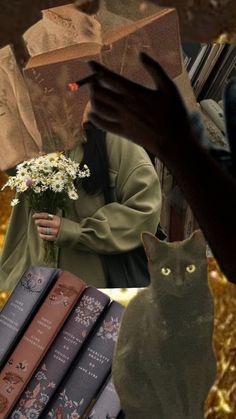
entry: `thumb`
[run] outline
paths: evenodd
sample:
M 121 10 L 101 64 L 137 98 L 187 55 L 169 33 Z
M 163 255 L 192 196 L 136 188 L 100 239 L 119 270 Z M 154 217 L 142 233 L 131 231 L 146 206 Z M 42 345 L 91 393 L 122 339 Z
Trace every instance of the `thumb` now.
M 161 65 L 146 54 L 142 52 L 140 54 L 140 60 L 146 69 L 152 77 L 155 83 L 157 88 L 161 90 L 171 90 L 175 89 L 175 85 L 164 70 Z

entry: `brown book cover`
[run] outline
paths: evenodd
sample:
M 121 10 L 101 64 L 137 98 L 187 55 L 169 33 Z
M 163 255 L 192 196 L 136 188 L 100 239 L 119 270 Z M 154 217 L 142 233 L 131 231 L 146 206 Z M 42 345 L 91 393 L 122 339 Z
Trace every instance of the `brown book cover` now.
M 103 36 L 102 61 L 107 67 L 120 74 L 136 82 L 149 87 L 155 87 L 152 79 L 146 70 L 141 65 L 139 59 L 139 53 L 144 52 L 160 63 L 171 78 L 174 78 L 181 74 L 182 70 L 180 38 L 179 34 L 178 17 L 175 9 L 163 8 L 156 13 L 148 17 L 133 22 L 115 30 L 108 32 Z
M 48 293 L 58 277 L 59 270 L 45 267 L 29 267 L 23 274 L 19 280 L 10 297 L 1 311 L 0 316 L 0 369 L 2 368 L 19 340 Z
M 85 286 L 85 284 L 73 275 L 67 272 L 63 272 L 58 279 L 29 326 L 9 359 L 0 374 L 0 419 L 6 419 L 9 413 L 18 399 L 38 365 L 76 303 Z

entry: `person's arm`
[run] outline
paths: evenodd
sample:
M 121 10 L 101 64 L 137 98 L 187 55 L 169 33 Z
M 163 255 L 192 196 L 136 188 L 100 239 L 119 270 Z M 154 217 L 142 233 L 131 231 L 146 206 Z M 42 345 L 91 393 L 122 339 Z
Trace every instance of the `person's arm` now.
M 120 158 L 119 168 L 115 164 L 114 170 L 117 174 L 115 188 L 118 202 L 113 202 L 103 206 L 99 209 L 90 217 L 84 219 L 78 223 L 65 218 L 62 218 L 58 235 L 55 242 L 59 247 L 70 246 L 86 251 L 98 253 L 115 253 L 128 251 L 141 245 L 141 232 L 147 230 L 155 234 L 158 223 L 160 219 L 161 203 L 161 191 L 159 181 L 154 168 L 144 151 L 125 140 L 121 140 L 113 138 L 114 145 L 111 159 L 117 162 Z
M 171 171 L 182 190 L 193 211 L 196 218 L 216 258 L 229 281 L 236 283 L 236 265 L 235 261 L 236 239 L 236 181 L 217 164 L 206 150 L 201 147 L 192 129 L 188 113 L 184 106 L 177 88 L 158 64 L 146 55 L 142 54 L 142 62 L 155 80 L 157 89 L 151 90 L 127 80 L 93 61 L 91 65 L 96 75 L 91 83 L 91 92 L 92 112 L 89 117 L 92 122 L 100 128 L 122 135 L 145 147 L 158 156 Z

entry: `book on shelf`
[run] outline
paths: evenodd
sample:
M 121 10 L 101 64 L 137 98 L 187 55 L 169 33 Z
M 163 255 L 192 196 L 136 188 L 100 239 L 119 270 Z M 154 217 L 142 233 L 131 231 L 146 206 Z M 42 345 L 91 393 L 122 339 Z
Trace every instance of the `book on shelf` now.
M 92 401 L 97 395 L 101 387 L 109 375 L 111 370 L 114 347 L 117 339 L 120 323 L 124 307 L 117 302 L 111 302 L 103 317 L 98 323 L 92 335 L 88 340 L 82 354 L 79 354 L 78 360 L 74 364 L 66 380 L 61 385 L 56 395 L 47 408 L 44 414 L 44 418 L 69 417 L 73 414 L 79 417 L 85 414 Z
M 19 280 L 10 297 L 3 308 L 0 313 L 0 368 L 2 368 L 10 354 L 31 321 L 50 289 L 53 285 L 59 273 L 57 269 L 42 267 L 29 267 L 23 274 Z
M 108 296 L 94 288 L 88 286 L 85 290 L 62 328 L 35 372 L 11 414 L 10 418 L 14 418 L 19 414 L 26 417 L 30 417 L 30 412 L 33 410 L 38 418 L 42 414 L 45 407 L 50 401 L 57 391 L 60 384 L 73 364 L 76 358 L 86 342 L 91 332 L 110 301 Z
M 186 69 L 188 73 L 189 77 L 191 81 L 195 78 L 197 73 L 198 73 L 201 66 L 203 64 L 206 57 L 210 48 L 210 44 L 184 43 L 183 46 L 183 50 L 185 57 Z
M 236 62 L 236 46 L 225 44 L 222 50 L 220 56 L 217 61 L 211 72 L 211 73 L 202 89 L 202 90 L 198 97 L 200 101 L 209 98 L 214 100 L 218 102 L 218 101 L 222 99 L 223 90 L 228 80 L 231 76 L 231 73 L 234 73 Z
M 121 410 L 120 401 L 117 393 L 112 382 L 112 378 L 110 375 L 104 386 L 100 392 L 93 406 L 89 412 L 85 417 L 85 419 L 113 419 L 117 418 L 120 414 Z
M 224 88 L 229 78 L 233 77 L 236 73 L 235 67 L 236 61 L 236 48 L 234 45 L 214 43 L 210 44 L 184 43 L 182 44 L 186 67 L 196 98 L 200 101 L 209 98 L 213 99 L 217 101 L 221 100 Z
M 171 78 L 176 78 L 182 71 L 182 64 L 180 50 L 180 43 L 178 17 L 175 9 L 163 8 L 153 15 L 125 25 L 117 29 L 109 31 L 103 34 L 103 44 L 88 42 L 69 46 L 34 56 L 30 59 L 24 70 L 24 75 L 38 128 L 41 136 L 40 152 L 49 152 L 57 150 L 64 150 L 72 148 L 77 141 L 81 126 L 84 111 L 89 98 L 89 88 L 87 84 L 73 92 L 67 87 L 69 83 L 83 78 L 91 74 L 91 70 L 88 64 L 90 60 L 100 61 L 109 68 L 132 80 L 149 86 L 154 84 L 151 77 L 141 64 L 139 60 L 139 52 L 144 51 L 160 62 Z
M 223 49 L 224 49 L 224 45 L 216 43 L 210 45 L 205 58 L 204 59 L 201 67 L 192 81 L 193 88 L 196 96 L 197 97 L 199 96 L 201 92 L 204 85 L 208 79 L 214 67 L 214 66 L 219 58 Z
M 45 299 L 5 365 L 0 374 L 0 418 L 5 419 L 9 417 L 9 413 L 14 406 L 31 377 L 37 367 L 63 325 L 77 301 L 85 286 L 83 282 L 73 275 L 67 272 L 62 272 L 54 285 Z

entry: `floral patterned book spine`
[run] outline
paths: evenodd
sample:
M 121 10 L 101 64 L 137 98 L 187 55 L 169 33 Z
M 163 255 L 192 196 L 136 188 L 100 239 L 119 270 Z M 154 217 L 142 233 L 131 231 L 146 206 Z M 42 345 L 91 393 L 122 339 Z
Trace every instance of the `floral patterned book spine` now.
M 59 277 L 30 324 L 0 374 L 0 418 L 4 419 L 9 417 L 9 413 L 20 396 L 32 375 L 68 316 L 76 303 L 85 286 L 83 282 L 73 275 L 67 272 L 63 272 Z
M 39 367 L 27 386 L 19 401 L 15 407 L 10 417 L 12 418 L 21 417 L 39 417 L 57 390 L 58 387 L 73 363 L 92 329 L 95 327 L 96 323 L 110 301 L 108 296 L 94 288 L 90 287 L 84 291 L 82 296 L 74 308 L 72 312 L 41 363 Z
M 120 401 L 118 396 L 113 385 L 111 376 L 110 376 L 101 392 L 98 397 L 98 398 L 93 407 L 90 411 L 85 417 L 85 419 L 113 419 L 117 418 L 121 410 Z
M 55 269 L 43 267 L 29 267 L 23 274 L 0 314 L 0 369 L 3 367 L 13 349 L 22 335 L 44 299 L 57 278 L 59 271 Z
M 91 402 L 96 396 L 109 374 L 111 369 L 114 347 L 117 340 L 120 323 L 124 307 L 118 303 L 112 302 L 101 321 L 97 326 L 94 332 L 88 342 L 83 352 L 79 357 L 67 379 L 60 388 L 52 402 L 48 407 L 47 411 L 44 415 L 45 418 L 78 418 L 83 415 Z

